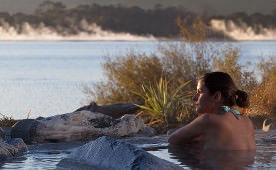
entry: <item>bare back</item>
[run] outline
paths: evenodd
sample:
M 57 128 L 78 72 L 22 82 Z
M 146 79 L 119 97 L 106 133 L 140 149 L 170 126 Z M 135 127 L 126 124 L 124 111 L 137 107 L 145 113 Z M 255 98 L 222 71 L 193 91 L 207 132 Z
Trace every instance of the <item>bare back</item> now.
M 206 127 L 204 135 L 204 144 L 205 142 L 204 149 L 226 150 L 251 150 L 256 149 L 255 139 L 254 134 L 254 129 L 252 124 L 249 118 L 245 116 L 241 116 L 241 118 L 239 121 L 232 113 L 229 112 L 222 114 L 208 114 L 209 116 L 208 122 L 206 123 Z

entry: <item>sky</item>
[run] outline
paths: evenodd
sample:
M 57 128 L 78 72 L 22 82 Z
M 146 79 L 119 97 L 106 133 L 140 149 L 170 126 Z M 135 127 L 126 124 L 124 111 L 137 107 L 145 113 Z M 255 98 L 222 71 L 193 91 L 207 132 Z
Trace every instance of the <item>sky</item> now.
M 200 13 L 211 14 L 229 14 L 235 12 L 241 12 L 241 11 L 249 13 L 249 14 L 257 12 L 266 14 L 270 14 L 274 10 L 276 10 L 276 0 L 51 0 L 57 2 L 61 2 L 70 8 L 82 4 L 89 4 L 96 3 L 100 5 L 104 5 L 119 4 L 126 6 L 138 6 L 146 9 L 154 7 L 158 3 L 165 7 L 170 6 L 184 6 L 187 10 Z M 18 12 L 29 13 L 29 14 L 33 13 L 37 6 L 45 0 L 0 0 L 0 11 L 3 12 L 17 13 Z

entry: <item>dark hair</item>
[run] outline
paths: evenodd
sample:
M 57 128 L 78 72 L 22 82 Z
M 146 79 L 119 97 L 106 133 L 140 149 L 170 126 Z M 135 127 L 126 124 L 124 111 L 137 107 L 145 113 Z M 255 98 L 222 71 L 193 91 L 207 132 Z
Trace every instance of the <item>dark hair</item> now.
M 247 93 L 241 90 L 237 89 L 237 88 L 233 80 L 229 74 L 222 72 L 209 72 L 211 73 L 207 73 L 202 76 L 201 76 L 199 80 L 203 80 L 204 84 L 208 89 L 211 95 L 218 91 L 221 92 L 224 102 L 223 104 L 231 107 L 235 105 L 239 106 L 240 107 L 245 108 L 249 106 L 249 98 Z

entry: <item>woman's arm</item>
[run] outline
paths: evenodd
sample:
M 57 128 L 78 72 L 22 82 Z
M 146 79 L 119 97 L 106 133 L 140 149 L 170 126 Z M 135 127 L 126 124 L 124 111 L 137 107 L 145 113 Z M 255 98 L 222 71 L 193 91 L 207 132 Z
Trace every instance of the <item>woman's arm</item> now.
M 209 115 L 208 114 L 204 114 L 202 115 L 201 115 L 197 118 L 187 125 L 181 128 L 176 131 L 169 137 L 168 141 L 170 144 L 179 145 L 186 143 L 199 136 L 204 135 L 206 127 L 207 127 L 207 123 L 209 119 Z

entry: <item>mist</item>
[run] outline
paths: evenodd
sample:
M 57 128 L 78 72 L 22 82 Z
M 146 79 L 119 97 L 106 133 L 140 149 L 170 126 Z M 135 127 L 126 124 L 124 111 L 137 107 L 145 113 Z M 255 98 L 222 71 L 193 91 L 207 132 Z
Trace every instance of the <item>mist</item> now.
M 264 27 L 261 25 L 248 26 L 245 22 L 240 21 L 239 24 L 240 25 L 235 24 L 232 20 L 226 20 L 228 21 L 216 19 L 212 19 L 210 22 L 211 28 L 217 31 L 221 31 L 222 32 L 226 35 L 234 39 L 235 40 L 241 40 L 239 41 L 246 40 L 276 40 L 276 29 L 274 28 L 268 28 Z
M 154 36 L 151 35 L 147 36 L 136 35 L 128 33 L 122 32 L 116 33 L 111 31 L 103 30 L 101 27 L 94 23 L 88 23 L 85 19 L 81 20 L 80 25 L 81 30 L 77 30 L 75 34 L 68 34 L 65 29 L 63 33 L 51 27 L 46 26 L 42 21 L 38 26 L 34 26 L 26 22 L 20 25 L 19 24 L 12 26 L 7 22 L 1 19 L 0 22 L 1 23 L 0 30 L 0 40 L 4 41 L 7 40 L 45 40 L 75 40 L 90 41 L 103 40 L 101 41 L 108 40 L 115 41 L 119 40 L 132 41 L 139 41 L 156 40 Z

